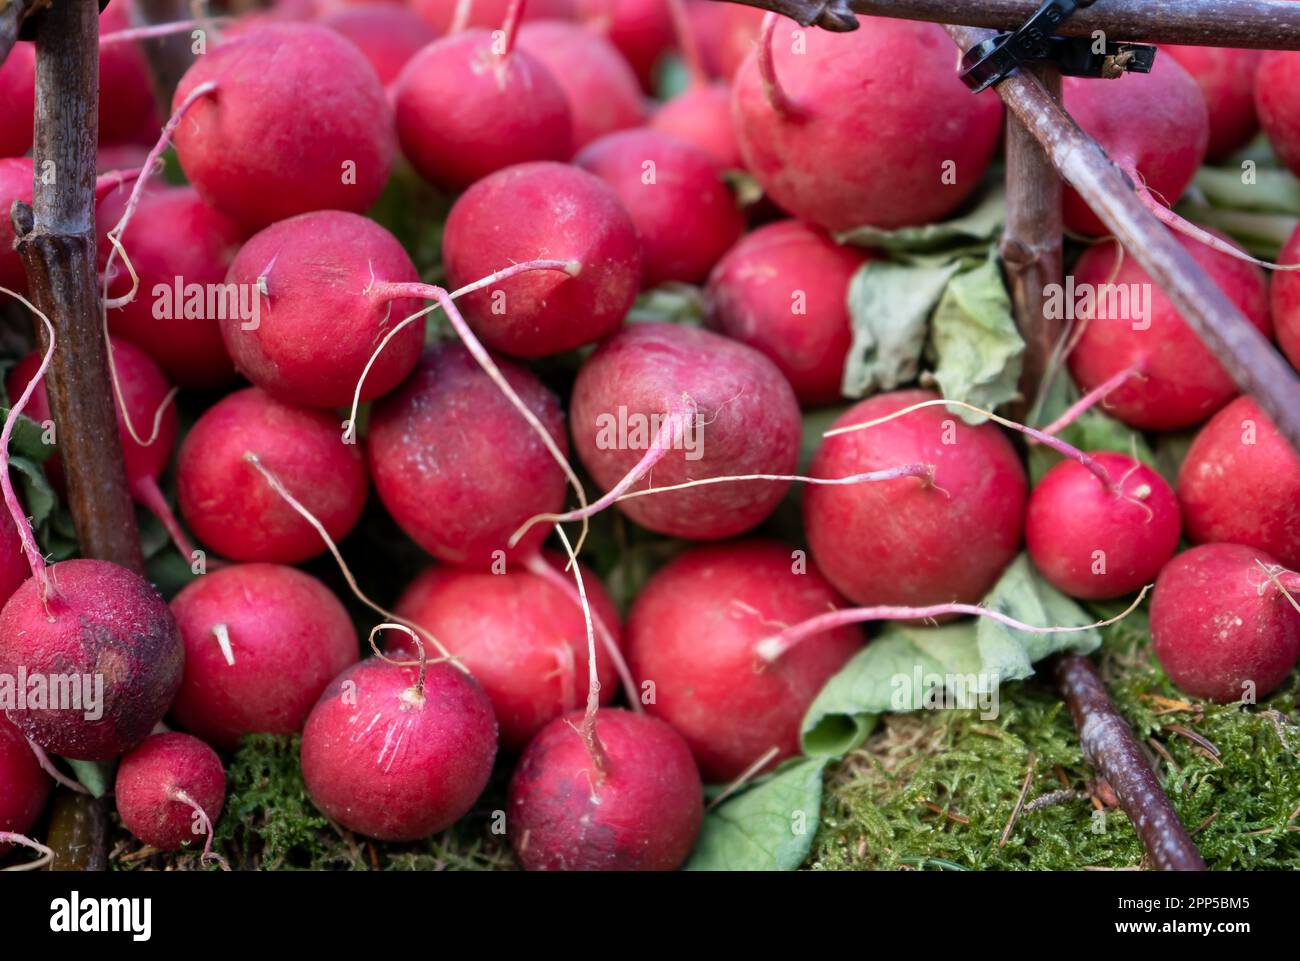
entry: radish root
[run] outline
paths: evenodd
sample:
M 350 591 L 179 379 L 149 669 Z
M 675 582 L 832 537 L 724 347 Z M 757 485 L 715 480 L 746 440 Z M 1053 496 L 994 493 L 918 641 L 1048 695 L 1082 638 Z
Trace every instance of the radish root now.
M 1101 384 L 1086 394 L 1049 425 L 1041 429 L 1044 434 L 1055 435 L 1073 423 L 1091 408 L 1104 401 L 1105 397 L 1121 386 L 1131 377 L 1135 376 L 1145 379 L 1141 366 L 1135 365 L 1113 375 Z M 1031 443 L 1036 442 L 1031 438 Z
M 774 12 L 768 12 L 764 17 L 758 42 L 757 62 L 765 98 L 776 113 L 788 119 L 797 119 L 803 116 L 803 111 L 789 96 L 780 83 L 776 72 L 773 54 L 773 47 L 776 25 L 781 16 Z
M 76 793 L 87 795 L 91 794 L 84 786 L 77 781 L 65 775 L 52 763 L 46 751 L 28 737 L 26 741 L 36 757 L 41 768 L 50 778 L 60 785 Z
M 214 827 L 210 818 L 201 805 L 187 792 L 179 788 L 173 788 L 168 793 L 168 797 L 173 801 L 184 804 L 189 807 L 200 816 L 202 826 L 206 834 L 205 845 L 200 859 L 202 864 L 215 863 L 224 871 L 229 872 L 231 868 L 225 858 L 213 852 Z
M 599 737 L 596 727 L 600 687 L 596 662 L 595 637 L 590 607 L 586 597 L 585 587 L 581 568 L 577 561 L 577 556 L 562 526 L 556 524 L 555 529 L 568 555 L 583 610 L 587 636 L 589 684 L 586 709 L 580 732 L 597 773 L 596 779 L 592 786 L 594 796 L 596 787 L 602 782 L 608 773 L 609 762 L 607 753 Z
M 0 831 L 0 843 L 8 843 L 21 845 L 33 849 L 41 855 L 37 860 L 4 868 L 0 870 L 16 872 L 38 870 L 44 867 L 52 861 L 54 853 L 49 847 L 23 835 L 14 832 Z

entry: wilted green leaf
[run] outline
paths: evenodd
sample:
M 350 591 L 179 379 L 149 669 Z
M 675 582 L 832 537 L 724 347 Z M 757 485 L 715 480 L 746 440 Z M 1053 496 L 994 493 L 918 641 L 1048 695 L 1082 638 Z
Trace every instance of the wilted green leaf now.
M 1098 630 L 1044 634 L 1030 633 L 1010 628 L 990 618 L 979 618 L 976 630 L 982 672 L 995 675 L 1004 680 L 1020 679 L 1033 673 L 1032 664 L 1053 653 L 1066 650 L 1087 654 L 1095 650 L 1101 644 L 1101 636 Z M 1027 554 L 1022 554 L 1009 566 L 982 605 L 1029 625 L 1044 627 L 1082 627 L 1094 623 L 1094 618 L 1074 601 L 1046 582 L 1033 566 Z
M 837 234 L 836 241 L 883 250 L 897 257 L 940 252 L 953 256 L 973 253 L 979 256 L 997 238 L 1005 221 L 1005 195 L 1001 185 L 990 185 L 971 209 L 955 219 L 933 224 L 889 230 L 866 226 Z

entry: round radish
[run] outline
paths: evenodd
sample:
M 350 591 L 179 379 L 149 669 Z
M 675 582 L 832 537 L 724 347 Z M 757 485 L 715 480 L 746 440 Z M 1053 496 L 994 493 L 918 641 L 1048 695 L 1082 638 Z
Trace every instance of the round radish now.
M 875 483 L 836 487 L 810 487 L 804 494 L 804 524 L 813 556 L 831 584 L 857 604 L 921 606 L 951 601 L 975 603 L 984 597 L 1019 550 L 1027 497 L 1027 484 L 1023 468 L 1008 438 L 992 423 L 972 427 L 939 407 L 929 407 L 877 426 L 824 440 L 811 462 L 812 476 L 831 478 L 887 468 L 903 463 L 927 463 L 935 467 L 932 481 L 910 477 Z M 938 397 L 930 391 L 910 390 L 880 395 L 858 403 L 834 422 L 836 428 L 871 421 Z
M 25 736 L 0 714 L 0 832 L 24 834 L 36 823 L 44 809 L 52 789 L 51 780 L 42 769 Z M 0 844 L 0 857 L 9 845 Z
M 647 119 L 648 110 L 638 79 L 616 48 L 599 35 L 580 25 L 562 21 L 537 21 L 524 25 L 519 31 L 518 46 L 545 66 L 564 92 L 569 105 L 572 124 L 572 147 L 576 150 L 607 134 L 641 125 Z
M 689 16 L 699 41 L 702 60 L 711 75 L 728 81 L 733 78 L 751 52 L 760 35 L 762 22 L 765 15 L 764 10 L 733 3 L 718 3 L 713 0 L 689 0 Z
M 789 385 L 773 364 L 757 351 L 711 332 L 671 324 L 646 322 L 630 325 L 603 343 L 582 366 L 574 386 L 571 413 L 575 450 L 598 486 L 607 491 L 649 461 L 654 467 L 634 482 L 633 489 L 668 486 L 702 478 L 757 474 L 790 475 L 797 465 L 801 431 L 800 409 Z M 767 517 L 785 495 L 789 482 L 758 480 L 705 486 L 622 501 L 618 507 L 640 525 L 663 534 L 694 539 L 716 539 L 744 533 Z
M 1251 703 L 1273 691 L 1289 674 L 1300 655 L 1300 614 L 1262 566 L 1275 567 L 1272 557 L 1252 547 L 1227 544 L 1208 544 L 1190 549 L 1168 563 L 1157 581 L 1151 607 L 1150 622 L 1154 650 L 1171 681 L 1186 693 L 1225 704 L 1244 699 Z M 1300 596 L 1300 575 L 1282 574 L 1277 581 L 1294 597 Z
M 251 230 L 300 213 L 326 209 L 364 211 L 377 198 L 388 176 L 394 148 L 391 113 L 375 72 L 355 46 L 325 26 L 276 23 L 238 36 L 200 56 L 179 82 L 172 108 L 180 106 L 201 84 L 215 83 L 215 90 L 196 101 L 174 133 L 175 150 L 186 176 L 208 202 Z
M 653 90 L 656 69 L 662 58 L 673 47 L 674 37 L 672 20 L 664 0 L 579 0 L 578 11 L 591 29 L 604 35 L 630 64 L 644 90 Z
M 339 33 L 355 45 L 374 69 L 381 83 L 386 87 L 393 83 L 406 63 L 439 35 L 412 11 L 398 5 L 380 4 L 368 4 L 338 9 L 321 18 L 320 23 Z
M 188 843 L 209 834 L 220 816 L 225 800 L 225 773 L 219 757 L 206 743 L 187 734 L 170 732 L 152 735 L 123 758 L 117 772 L 114 791 L 117 810 L 126 829 L 143 843 L 163 851 L 178 851 Z
M 141 141 L 148 142 L 156 139 L 161 122 L 153 91 L 148 61 L 141 46 L 135 43 L 102 44 L 99 51 L 99 138 L 101 142 Z M 99 34 L 107 34 L 127 29 L 130 25 L 129 5 L 126 0 L 113 0 L 101 14 L 99 20 Z
M 785 221 L 761 227 L 740 240 L 717 265 L 710 278 L 707 292 L 710 324 L 721 332 L 762 352 L 784 373 L 802 404 L 827 405 L 840 399 L 844 368 L 852 337 L 847 301 L 849 282 L 862 264 L 873 257 L 867 251 L 835 244 L 824 232 L 796 221 Z
M 1294 367 L 1300 370 L 1300 276 L 1294 271 L 1281 271 L 1271 281 L 1271 302 L 1273 322 L 1275 326 L 1278 345 Z M 1288 240 L 1278 259 L 1281 264 L 1300 264 L 1300 229 L 1296 229 Z
M 700 149 L 725 170 L 744 168 L 744 163 L 731 119 L 731 91 L 728 85 L 715 83 L 692 87 L 663 104 L 655 113 L 650 123 L 650 128 L 675 137 Z
M 514 263 L 531 260 L 540 255 L 582 265 L 576 278 L 557 272 L 535 271 L 463 297 L 460 303 L 468 322 L 487 346 L 517 357 L 541 357 L 582 346 L 608 335 L 622 324 L 641 286 L 641 246 L 633 222 L 613 190 L 599 178 L 571 166 L 537 162 L 508 168 L 478 182 L 459 198 L 446 221 L 442 250 L 450 287 L 460 287 Z
M 0 612 L 0 674 L 43 676 L 47 685 L 62 677 L 82 693 L 79 704 L 36 707 L 29 699 L 27 707 L 7 710 L 7 717 L 43 749 L 63 756 L 86 760 L 109 760 L 141 742 L 167 711 L 182 681 L 184 650 L 174 617 L 152 586 L 142 578 L 118 565 L 103 561 L 74 559 L 50 566 L 43 577 L 30 577 L 13 595 Z M 42 599 L 42 588 L 48 586 L 49 596 Z
M 23 555 L 19 533 L 10 518 L 0 514 L 0 608 L 32 573 Z
M 1254 547 L 1273 556 L 1290 568 L 1300 569 L 1300 458 L 1253 399 L 1242 396 L 1227 406 L 1201 429 L 1187 454 L 1179 474 L 1177 488 L 1187 534 L 1195 543 L 1228 542 Z
M 288 486 L 336 542 L 348 533 L 360 517 L 366 500 L 367 478 L 363 457 L 355 445 L 341 443 L 341 430 L 334 416 L 280 403 L 257 388 L 232 393 L 207 410 L 188 433 L 178 453 L 176 473 L 180 511 L 196 536 L 213 550 L 234 560 L 296 563 L 323 553 L 325 546 L 316 530 L 271 488 L 245 455 L 254 454 Z
M 628 620 L 628 661 L 640 689 L 653 685 L 654 698 L 646 703 L 646 711 L 669 723 L 688 742 L 706 781 L 720 783 L 732 781 L 763 759 L 762 771 L 799 752 L 799 732 L 804 713 L 825 684 L 863 645 L 861 629 L 852 625 L 808 638 L 770 665 L 755 654 L 755 645 L 773 633 L 773 624 L 795 624 L 842 605 L 842 599 L 815 567 L 795 560 L 791 548 L 771 541 L 744 541 L 698 547 L 676 558 L 654 575 L 636 600 Z
M 776 83 L 765 83 L 768 49 L 764 41 L 747 59 L 734 80 L 733 115 L 745 165 L 776 204 L 797 217 L 837 232 L 865 225 L 888 228 L 930 223 L 952 212 L 978 187 L 1000 139 L 1001 103 L 991 92 L 974 97 L 956 75 L 952 42 L 937 24 L 859 17 L 863 29 L 844 34 L 802 29 L 785 19 L 776 27 L 770 50 Z M 844 96 L 844 90 L 867 90 L 870 96 Z
M 1034 488 L 1029 499 L 1025 530 L 1027 547 L 1036 567 L 1050 583 L 1067 594 L 1083 599 L 1103 599 L 1124 596 L 1152 582 L 1177 549 L 1181 526 L 1177 499 L 1166 481 L 1155 471 L 1129 456 L 1102 451 L 1088 456 L 1109 474 L 1115 488 L 1108 488 L 1092 470 L 1070 459 L 1053 467 Z
M 288 734 L 300 731 L 313 705 L 329 682 L 359 657 L 355 630 L 345 608 L 325 586 L 311 576 L 293 568 L 268 564 L 245 564 L 225 567 L 191 581 L 170 603 L 186 648 L 184 679 L 171 711 L 178 724 L 206 741 L 225 749 L 234 749 L 245 734 Z
M 596 733 L 602 748 L 601 767 L 595 764 L 579 727 L 583 723 L 581 711 L 555 719 L 537 735 L 521 758 L 510 785 L 508 829 L 516 856 L 527 870 L 674 870 L 686 860 L 697 838 L 702 820 L 702 784 L 688 746 L 674 730 L 658 719 L 606 707 L 596 714 Z
M 1294 172 L 1300 169 L 1300 98 L 1297 94 L 1297 85 L 1300 81 L 1300 53 L 1288 51 L 1266 51 L 1262 57 L 1255 78 L 1255 103 L 1261 125 L 1279 159 Z
M 371 289 L 382 283 L 416 283 L 420 275 L 399 242 L 387 230 L 365 217 L 343 211 L 322 211 L 303 214 L 269 226 L 249 239 L 234 258 L 225 281 L 259 302 L 255 320 L 229 313 L 221 319 L 220 332 L 238 370 L 272 397 L 290 403 L 329 408 L 347 406 L 374 350 L 390 329 L 423 306 L 418 300 L 396 299 Z M 368 372 L 361 397 L 368 400 L 390 391 L 408 375 L 419 359 L 424 333 L 422 325 L 410 324 L 395 337 Z
M 558 509 L 564 502 L 565 477 L 538 436 L 462 346 L 447 343 L 429 350 L 410 379 L 373 407 L 368 440 L 370 468 L 378 495 L 401 528 L 434 557 L 449 563 L 486 570 L 506 548 L 511 533 L 529 516 Z M 567 448 L 563 412 L 558 399 L 524 368 L 498 360 L 503 375 L 563 450 Z M 540 546 L 548 531 L 540 526 L 512 553 L 512 558 L 529 556 Z
M 573 153 L 573 121 L 566 93 L 548 68 L 526 51 L 506 48 L 485 30 L 472 30 L 433 42 L 407 63 L 394 87 L 395 122 L 403 153 L 419 173 L 435 185 L 460 190 L 496 171 L 528 161 L 567 160 Z
M 409 5 L 429 26 L 440 34 L 448 33 L 453 26 L 460 0 L 410 0 Z M 511 0 L 473 0 L 469 7 L 468 16 L 462 27 L 473 27 L 495 29 L 501 26 L 505 20 Z M 534 19 L 571 19 L 575 14 L 576 0 L 530 0 L 524 8 L 523 19 L 527 21 Z
M 26 275 L 20 256 L 14 248 L 16 237 L 10 214 L 14 203 L 18 200 L 31 205 L 33 197 L 33 163 L 30 157 L 0 158 L 0 251 L 0 285 L 21 294 L 26 290 Z
M 650 130 L 636 130 L 612 134 L 593 143 L 579 154 L 574 163 L 610 183 L 633 219 L 643 250 L 643 283 L 647 288 L 669 281 L 692 283 L 703 280 L 724 252 L 741 237 L 746 224 L 733 195 L 722 179 L 723 171 L 707 154 L 666 134 Z
M 497 750 L 497 730 L 490 701 L 473 678 L 445 663 L 429 665 L 425 674 L 415 667 L 398 667 L 371 658 L 347 669 L 328 686 L 307 720 L 301 747 L 301 763 L 307 791 L 314 804 L 328 817 L 348 829 L 379 840 L 412 841 L 439 832 L 468 812 L 488 782 Z
M 1161 54 L 1171 56 L 1183 66 L 1196 82 L 1206 102 L 1210 127 L 1208 157 L 1212 160 L 1222 159 L 1251 140 L 1259 126 L 1255 105 L 1255 77 L 1263 55 L 1261 51 L 1197 46 L 1161 45 Z
M 34 43 L 20 42 L 14 45 L 0 68 L 0 157 L 19 157 L 32 148 L 35 104 L 35 56 Z M 7 221 L 9 205 L 5 204 L 4 210 Z

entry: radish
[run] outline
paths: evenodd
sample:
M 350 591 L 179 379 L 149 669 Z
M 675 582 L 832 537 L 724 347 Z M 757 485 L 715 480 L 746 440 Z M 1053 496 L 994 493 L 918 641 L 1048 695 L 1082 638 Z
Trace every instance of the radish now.
M 730 189 L 722 182 L 723 171 L 707 154 L 670 136 L 649 129 L 614 133 L 591 144 L 577 156 L 574 163 L 610 183 L 632 218 L 643 248 L 643 285 L 649 287 L 671 281 L 690 283 L 702 281 L 716 262 L 742 235 L 746 224 Z
M 841 604 L 841 598 L 814 566 L 797 564 L 792 549 L 778 542 L 751 540 L 698 547 L 678 556 L 653 576 L 635 602 L 628 620 L 628 660 L 642 691 L 653 685 L 654 699 L 647 702 L 647 712 L 669 723 L 687 741 L 706 781 L 724 783 L 768 769 L 799 752 L 800 726 L 805 712 L 824 685 L 862 647 L 863 637 L 859 628 L 850 625 L 808 639 L 770 666 L 757 657 L 754 646 L 772 633 L 772 624 L 800 622 Z
M 644 90 L 653 91 L 656 69 L 664 56 L 672 46 L 674 38 L 672 20 L 663 0 L 578 0 L 578 12 L 586 21 L 589 28 L 603 35 L 621 54 L 632 68 Z
M 232 560 L 295 563 L 316 556 L 325 549 L 315 530 L 274 492 L 266 488 L 246 455 L 254 454 L 278 473 L 293 480 L 299 495 L 335 539 L 347 535 L 360 517 L 366 500 L 367 478 L 363 457 L 355 445 L 342 443 L 336 419 L 326 413 L 282 404 L 255 387 L 230 394 L 207 410 L 196 422 L 181 445 L 175 473 L 181 514 L 200 541 Z
M 1235 384 L 1210 349 L 1204 346 L 1160 288 L 1130 256 L 1117 265 L 1118 247 L 1110 243 L 1090 247 L 1074 266 L 1075 288 L 1095 293 L 1095 307 L 1081 310 L 1082 332 L 1068 359 L 1071 374 L 1082 389 L 1089 392 L 1105 388 L 1108 411 L 1129 425 L 1148 430 L 1172 430 L 1190 426 L 1205 420 L 1238 393 Z M 1266 336 L 1271 333 L 1267 287 L 1262 271 L 1184 236 L 1174 237 L 1257 329 Z
M 33 163 L 30 157 L 0 158 L 0 236 L 0 286 L 21 292 L 26 290 L 27 282 L 22 260 L 14 248 L 17 239 L 10 215 L 14 203 L 20 201 L 30 205 L 33 198 Z
M 859 17 L 863 29 L 843 34 L 801 28 L 772 14 L 766 19 L 763 37 L 734 80 L 733 116 L 745 165 L 775 203 L 793 215 L 836 232 L 869 225 L 887 229 L 933 222 L 954 211 L 979 185 L 1000 139 L 1002 109 L 998 98 L 990 92 L 974 97 L 956 75 L 952 43 L 939 25 Z M 845 90 L 870 90 L 870 97 L 843 96 Z
M 576 277 L 541 271 L 513 278 L 465 297 L 462 303 L 466 319 L 487 346 L 515 357 L 541 357 L 572 349 L 607 336 L 621 325 L 641 287 L 641 247 L 633 222 L 611 187 L 585 171 L 552 162 L 509 167 L 478 182 L 457 200 L 446 222 L 442 249 L 449 285 L 458 288 L 511 264 L 541 256 L 582 265 Z
M 515 854 L 526 870 L 674 870 L 686 860 L 699 833 L 703 815 L 700 777 L 686 742 L 669 726 L 657 718 L 604 707 L 594 715 L 594 730 L 600 744 L 597 763 L 580 729 L 585 722 L 581 711 L 554 719 L 531 742 L 519 761 L 510 785 L 508 828 Z
M 40 818 L 52 790 L 52 782 L 43 770 L 25 736 L 0 714 L 0 842 L 6 833 L 25 834 Z M 9 845 L 0 843 L 0 857 L 4 854 Z
M 230 311 L 220 320 L 220 335 L 240 372 L 273 397 L 288 403 L 329 408 L 347 405 L 376 345 L 398 323 L 421 306 L 410 298 L 396 299 L 374 289 L 382 283 L 412 284 L 420 277 L 402 246 L 387 230 L 365 217 L 342 211 L 317 211 L 272 224 L 249 239 L 234 258 L 225 280 L 259 301 L 254 320 Z M 419 359 L 424 329 L 411 324 L 392 341 L 368 373 L 362 400 L 389 392 L 408 375 Z
M 1262 56 L 1255 78 L 1254 94 L 1259 120 L 1277 157 L 1293 172 L 1300 170 L 1300 98 L 1296 94 L 1297 83 L 1300 79 L 1300 53 L 1285 51 L 1266 51 Z
M 847 303 L 849 283 L 858 269 L 874 255 L 856 248 L 838 246 L 824 232 L 793 220 L 763 226 L 741 239 L 719 262 L 709 278 L 707 297 L 710 325 L 726 335 L 754 347 L 773 361 L 789 381 L 801 403 L 808 405 L 830 404 L 840 400 L 845 363 L 853 339 Z
M 307 719 L 301 747 L 301 763 L 307 791 L 316 807 L 345 828 L 379 840 L 412 841 L 442 831 L 469 811 L 488 782 L 497 750 L 497 729 L 490 700 L 476 682 L 463 672 L 445 663 L 423 664 L 419 667 L 399 667 L 374 658 L 359 662 L 343 672 L 327 688 Z
M 26 42 L 15 43 L 0 68 L 0 157 L 19 157 L 32 148 L 35 104 L 35 55 L 34 44 Z M 8 220 L 9 205 L 4 207 L 4 219 Z
M 1300 370 L 1300 279 L 1291 272 L 1283 272 L 1274 278 L 1271 287 L 1271 301 L 1272 315 L 1279 347 L 1294 367 Z M 1280 262 L 1287 265 L 1300 263 L 1300 229 L 1296 229 L 1288 240 L 1279 257 Z
M 109 311 L 110 330 L 146 352 L 174 382 L 185 388 L 207 389 L 222 386 L 233 378 L 234 370 L 220 336 L 218 316 L 209 293 L 222 282 L 242 238 L 238 225 L 203 201 L 192 188 L 166 188 L 146 194 L 123 236 L 143 294 Z M 97 218 L 101 224 L 115 224 L 124 211 L 125 199 L 114 193 L 99 203 Z M 110 297 L 121 297 L 130 289 L 130 279 L 122 273 L 109 286 Z M 108 256 L 109 244 L 99 245 L 101 271 Z M 226 300 L 217 305 L 238 315 L 238 304 Z
M 532 428 L 462 346 L 446 344 L 429 350 L 410 378 L 372 408 L 368 446 L 370 466 L 377 493 L 398 525 L 430 554 L 445 562 L 485 570 L 506 550 L 510 533 L 531 514 L 558 509 L 564 501 L 565 476 Z M 529 371 L 503 360 L 497 362 L 505 379 L 562 451 L 567 447 L 561 403 Z M 535 553 L 546 533 L 539 529 L 512 556 L 521 557 Z
M 1071 459 L 1054 466 L 1033 489 L 1029 499 L 1025 528 L 1027 548 L 1037 568 L 1051 584 L 1070 596 L 1087 599 L 1104 599 L 1124 596 L 1152 582 L 1177 549 L 1181 527 L 1178 501 L 1168 483 L 1155 470 L 1124 454 L 1098 451 L 1087 456 L 1109 475 L 1109 481 L 1101 481 L 1093 469 Z
M 243 736 L 256 733 L 289 734 L 300 731 L 313 705 L 329 682 L 358 658 L 357 637 L 347 610 L 319 580 L 293 568 L 268 564 L 245 564 L 226 567 L 195 579 L 170 602 L 186 648 L 184 679 L 171 712 L 179 725 L 217 747 L 234 750 Z
M 1209 160 L 1222 160 L 1251 140 L 1259 126 L 1255 105 L 1255 79 L 1263 54 L 1255 50 L 1195 46 L 1161 45 L 1161 54 L 1171 56 L 1181 64 L 1196 82 L 1206 102 L 1210 127 L 1208 154 Z
M 467 28 L 497 28 L 504 22 L 511 0 L 410 0 L 409 5 L 429 26 L 440 34 L 454 33 Z M 532 0 L 523 10 L 523 20 L 544 19 L 571 19 L 575 16 L 576 0 Z
M 689 0 L 689 14 L 694 30 L 700 41 L 701 59 L 710 74 L 725 81 L 732 80 L 751 52 L 760 35 L 765 14 L 763 10 L 734 3 L 719 3 L 714 0 Z
M 20 536 L 11 519 L 0 513 L 0 608 L 31 574 L 30 570 L 24 557 Z
M 731 120 L 731 91 L 728 86 L 714 83 L 692 87 L 663 104 L 655 113 L 650 123 L 652 129 L 675 137 L 703 151 L 725 170 L 744 168 L 744 164 Z
M 398 5 L 370 4 L 339 8 L 320 19 L 320 24 L 337 32 L 355 45 L 374 69 L 382 85 L 387 87 L 394 82 L 406 63 L 428 44 L 437 39 L 438 34 L 414 12 Z
M 521 0 L 513 0 L 509 21 L 500 35 L 474 29 L 433 42 L 407 63 L 394 87 L 395 122 L 403 153 L 421 175 L 438 186 L 459 191 L 493 172 L 527 161 L 566 160 L 572 155 L 574 123 L 565 91 L 550 70 L 528 52 L 514 48 Z
M 572 147 L 576 150 L 607 134 L 641 125 L 648 119 L 648 109 L 637 77 L 617 49 L 605 38 L 580 25 L 563 21 L 543 20 L 525 24 L 519 31 L 518 46 L 545 66 L 564 92 L 569 106 L 572 123 Z
M 1208 544 L 1187 550 L 1168 564 L 1157 581 L 1150 614 L 1152 642 L 1161 664 L 1171 681 L 1188 694 L 1222 703 L 1244 700 L 1252 704 L 1279 686 L 1293 668 L 1300 653 L 1300 607 L 1295 606 L 1300 590 L 1300 575 L 1279 572 L 1272 558 L 1256 548 L 1229 544 Z
M 175 151 L 186 176 L 204 199 L 251 231 L 302 212 L 326 209 L 364 211 L 378 196 L 388 176 L 394 148 L 391 113 L 376 74 L 356 47 L 327 27 L 304 24 L 273 24 L 236 37 L 198 58 L 179 82 L 172 111 L 191 105 L 175 133 Z
M 152 735 L 123 758 L 117 772 L 114 791 L 117 810 L 125 828 L 145 844 L 162 851 L 178 851 L 197 837 L 207 835 L 203 859 L 210 860 L 213 828 L 224 806 L 226 781 L 221 761 L 213 749 L 197 738 L 181 733 L 170 732 Z
M 711 332 L 664 323 L 650 322 L 632 324 L 604 342 L 582 366 L 574 386 L 571 413 L 575 450 L 605 496 L 585 511 L 554 518 L 568 520 L 595 513 L 629 490 L 640 491 L 701 479 L 753 474 L 789 475 L 797 465 L 801 430 L 800 410 L 791 388 L 773 364 L 757 351 Z M 790 485 L 787 480 L 696 487 L 618 503 L 621 510 L 643 527 L 672 536 L 706 540 L 734 536 L 752 528 L 772 512 Z
M 582 608 L 565 592 L 530 569 L 515 569 L 502 573 L 481 573 L 434 566 L 412 581 L 396 604 L 397 613 L 434 633 L 481 684 L 491 700 L 498 720 L 502 749 L 512 752 L 522 750 L 539 730 L 555 718 L 581 705 L 587 668 L 586 632 Z M 584 569 L 588 602 L 604 624 L 611 625 L 615 644 L 620 642 L 618 611 L 590 570 Z M 597 667 L 603 703 L 608 703 L 615 693 L 613 664 L 607 653 L 597 648 Z M 409 656 L 415 649 L 408 643 L 388 646 L 391 656 Z M 548 557 L 537 561 L 562 571 L 564 563 Z
M 1178 477 L 1177 488 L 1188 538 L 1197 543 L 1228 542 L 1249 546 L 1273 556 L 1290 568 L 1300 569 L 1300 458 L 1253 399 L 1244 396 L 1232 402 L 1200 430 L 1187 454 Z
M 804 523 L 812 555 L 829 581 L 853 602 L 865 605 L 929 605 L 950 601 L 977 602 L 987 594 L 1019 550 L 1027 497 L 1027 483 L 1022 465 L 1007 438 L 992 424 L 970 425 L 939 407 L 928 407 L 848 436 L 828 436 L 814 454 L 809 473 L 819 477 L 836 477 L 903 463 L 922 462 L 934 465 L 932 478 L 906 477 L 878 483 L 840 487 L 813 487 L 804 495 Z M 835 430 L 846 430 L 939 398 L 930 391 L 909 390 L 883 394 L 860 402 L 835 420 Z
M 140 141 L 147 142 L 153 139 L 161 122 L 154 94 L 148 62 L 141 48 L 136 43 L 102 44 L 99 50 L 99 138 L 101 142 Z M 123 0 L 113 0 L 101 14 L 99 20 L 99 34 L 109 34 L 126 29 L 129 25 L 129 4 Z

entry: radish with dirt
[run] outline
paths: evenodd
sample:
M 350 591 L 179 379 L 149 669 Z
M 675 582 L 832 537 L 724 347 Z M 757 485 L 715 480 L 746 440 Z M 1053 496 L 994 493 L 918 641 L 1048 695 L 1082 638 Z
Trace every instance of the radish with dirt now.
M 152 735 L 123 757 L 117 771 L 114 790 L 117 811 L 126 829 L 143 843 L 162 851 L 176 851 L 204 837 L 204 860 L 213 859 L 211 848 L 213 830 L 224 806 L 226 782 L 223 766 L 215 751 L 202 741 L 187 734 L 169 732 Z

